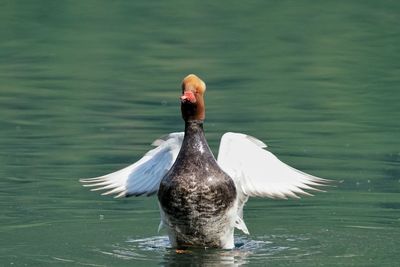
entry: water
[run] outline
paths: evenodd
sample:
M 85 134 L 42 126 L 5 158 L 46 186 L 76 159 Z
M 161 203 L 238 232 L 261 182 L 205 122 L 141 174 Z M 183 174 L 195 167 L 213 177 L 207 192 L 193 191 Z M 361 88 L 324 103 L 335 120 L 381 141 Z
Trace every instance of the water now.
M 400 26 L 400 4 L 396 1 L 331 1 L 318 4 L 312 1 L 275 1 L 190 3 L 183 1 L 156 2 L 94 1 L 1 1 L 0 6 L 0 130 L 0 266 L 185 266 L 397 266 L 400 260 L 398 249 L 400 245 L 400 149 L 399 142 Z M 220 136 L 227 131 L 245 132 L 265 141 L 272 152 L 291 165 L 310 173 L 343 182 L 325 192 L 300 200 L 278 201 L 253 198 L 246 206 L 245 219 L 251 234 L 247 236 L 237 232 L 235 250 L 194 250 L 179 253 L 170 248 L 164 233 L 157 233 L 159 215 L 155 198 L 114 199 L 100 196 L 80 186 L 77 178 L 97 176 L 123 167 L 136 160 L 150 148 L 149 144 L 159 136 L 183 129 L 178 106 L 179 82 L 185 75 L 193 72 L 204 78 L 208 87 L 206 98 L 207 109 L 206 134 L 212 149 L 217 150 Z

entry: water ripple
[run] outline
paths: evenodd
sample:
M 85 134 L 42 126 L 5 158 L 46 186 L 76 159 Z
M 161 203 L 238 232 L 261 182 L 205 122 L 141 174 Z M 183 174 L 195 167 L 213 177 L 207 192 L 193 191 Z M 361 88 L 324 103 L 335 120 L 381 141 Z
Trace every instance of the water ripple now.
M 248 237 L 237 236 L 235 240 L 235 248 L 231 250 L 215 249 L 204 249 L 196 248 L 185 250 L 176 250 L 171 247 L 167 236 L 155 236 L 147 238 L 128 238 L 125 242 L 111 245 L 110 251 L 100 251 L 103 255 L 108 255 L 125 260 L 156 261 L 164 266 L 169 266 L 177 264 L 191 264 L 196 263 L 196 266 L 217 266 L 221 265 L 228 266 L 240 266 L 251 260 L 251 262 L 272 261 L 279 259 L 298 258 L 314 254 L 319 253 L 315 246 L 310 246 L 308 250 L 304 248 L 304 242 L 308 242 L 310 238 L 302 236 L 272 235 L 270 236 L 261 236 L 253 239 Z

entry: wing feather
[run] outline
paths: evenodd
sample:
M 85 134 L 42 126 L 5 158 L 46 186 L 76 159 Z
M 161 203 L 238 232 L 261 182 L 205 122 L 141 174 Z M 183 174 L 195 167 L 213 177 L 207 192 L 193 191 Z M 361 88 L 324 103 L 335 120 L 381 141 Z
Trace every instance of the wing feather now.
M 115 198 L 124 197 L 146 195 L 148 196 L 154 194 L 158 191 L 159 184 L 161 180 L 171 167 L 175 161 L 181 147 L 184 135 L 183 132 L 172 133 L 154 141 L 152 145 L 157 147 L 149 151 L 138 161 L 129 166 L 115 172 L 103 176 L 92 178 L 80 179 L 84 187 L 92 187 L 91 191 L 96 191 L 107 190 L 101 194 L 106 195 L 116 194 Z
M 264 149 L 267 147 L 263 142 L 253 137 L 244 134 L 236 133 L 227 133 L 222 136 L 218 157 L 218 162 L 221 168 L 233 178 L 238 188 L 238 191 L 247 196 L 258 197 L 265 197 L 282 199 L 293 198 L 299 198 L 299 195 L 306 195 L 310 196 L 311 194 L 305 191 L 323 191 L 314 187 L 327 185 L 329 180 L 324 179 L 310 175 L 289 166 L 281 161 L 270 152 Z

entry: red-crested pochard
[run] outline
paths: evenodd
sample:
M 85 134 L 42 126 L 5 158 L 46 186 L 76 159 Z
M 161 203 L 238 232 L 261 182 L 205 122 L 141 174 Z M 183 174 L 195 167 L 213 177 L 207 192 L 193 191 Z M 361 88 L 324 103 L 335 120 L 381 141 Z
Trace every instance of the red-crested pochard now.
M 183 248 L 190 246 L 201 247 L 211 247 L 229 249 L 234 248 L 234 228 L 238 228 L 245 233 L 249 233 L 243 219 L 243 208 L 249 197 L 265 197 L 283 199 L 290 197 L 299 198 L 298 195 L 311 195 L 304 190 L 321 191 L 314 187 L 326 185 L 329 181 L 302 172 L 287 165 L 264 148 L 268 147 L 261 141 L 245 134 L 228 132 L 222 136 L 217 161 L 213 155 L 204 136 L 203 124 L 205 117 L 204 95 L 206 88 L 205 84 L 197 75 L 190 74 L 182 81 L 181 110 L 185 125 L 185 131 L 169 134 L 153 142 L 156 147 L 148 152 L 137 162 L 121 170 L 99 177 L 79 180 L 87 187 L 94 187 L 91 191 L 106 190 L 103 195 L 116 194 L 116 197 L 124 197 L 157 194 L 160 208 L 161 220 L 159 229 L 166 228 L 172 247 Z

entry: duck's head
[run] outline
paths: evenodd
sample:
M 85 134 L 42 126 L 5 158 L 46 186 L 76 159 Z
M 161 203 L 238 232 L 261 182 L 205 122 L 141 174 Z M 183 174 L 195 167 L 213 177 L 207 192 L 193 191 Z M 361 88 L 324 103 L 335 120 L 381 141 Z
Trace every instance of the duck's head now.
M 204 120 L 205 118 L 204 94 L 206 90 L 206 86 L 204 82 L 197 76 L 193 74 L 190 74 L 184 78 L 182 82 L 182 96 L 180 97 L 181 101 L 181 106 L 182 116 L 185 121 L 198 120 Z

